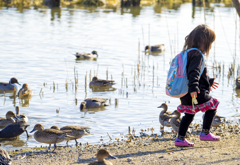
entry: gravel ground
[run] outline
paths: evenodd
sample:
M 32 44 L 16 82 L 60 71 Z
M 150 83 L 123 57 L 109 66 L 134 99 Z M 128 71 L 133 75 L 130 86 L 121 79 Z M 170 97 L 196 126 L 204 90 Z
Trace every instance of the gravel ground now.
M 199 131 L 193 132 L 191 136 L 188 140 L 195 143 L 195 146 L 191 148 L 187 148 L 175 147 L 173 134 L 168 133 L 162 136 L 147 135 L 133 138 L 130 135 L 128 140 L 120 142 L 115 142 L 107 144 L 95 145 L 86 144 L 82 146 L 74 147 L 59 147 L 53 152 L 49 151 L 45 148 L 30 148 L 26 150 L 19 150 L 9 153 L 12 159 L 12 165 L 20 165 L 18 164 L 26 165 L 49 165 L 87 164 L 95 160 L 97 151 L 101 148 L 107 149 L 112 155 L 119 159 L 106 159 L 114 164 L 119 165 L 135 164 L 140 165 L 155 165 L 159 164 L 163 165 L 182 164 L 235 164 L 233 165 L 240 164 L 240 154 L 239 150 L 240 146 L 239 142 L 240 138 L 239 134 L 240 130 L 238 125 L 224 125 L 215 132 L 213 133 L 221 136 L 221 140 L 217 142 L 208 142 L 199 140 Z

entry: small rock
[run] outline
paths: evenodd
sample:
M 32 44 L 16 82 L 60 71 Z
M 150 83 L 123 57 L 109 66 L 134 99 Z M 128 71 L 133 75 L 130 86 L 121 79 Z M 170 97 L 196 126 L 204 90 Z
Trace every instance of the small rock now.
M 132 160 L 133 159 L 129 158 L 128 157 L 127 162 L 131 162 Z

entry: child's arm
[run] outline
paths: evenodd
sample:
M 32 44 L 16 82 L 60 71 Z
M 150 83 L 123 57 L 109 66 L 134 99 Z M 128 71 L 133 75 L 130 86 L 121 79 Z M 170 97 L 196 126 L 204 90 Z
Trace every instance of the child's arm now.
M 189 88 L 189 92 L 193 98 L 194 97 L 197 98 L 197 93 L 200 93 L 199 86 L 199 82 L 201 70 L 203 58 L 201 54 L 197 51 L 191 51 L 188 57 L 188 63 L 187 74 L 189 82 L 188 84 Z

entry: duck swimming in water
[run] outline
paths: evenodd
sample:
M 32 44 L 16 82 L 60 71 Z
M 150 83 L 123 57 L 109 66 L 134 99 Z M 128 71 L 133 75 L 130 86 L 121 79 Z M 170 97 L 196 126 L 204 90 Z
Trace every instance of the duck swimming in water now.
M 35 128 L 29 133 L 36 131 L 34 134 L 34 139 L 37 141 L 41 143 L 45 143 L 49 144 L 49 148 L 50 150 L 51 144 L 54 144 L 54 150 L 51 152 L 54 152 L 57 146 L 56 147 L 56 143 L 58 143 L 62 142 L 66 140 L 70 140 L 75 137 L 73 137 L 68 135 L 68 133 L 71 133 L 71 131 L 64 131 L 53 129 L 44 129 L 44 128 L 41 124 L 37 124 L 33 127 Z
M 117 84 L 112 80 L 107 80 L 97 79 L 99 78 L 95 76 L 91 79 L 93 80 L 89 83 L 90 88 L 93 87 L 110 87 L 115 84 Z
M 96 108 L 110 105 L 107 103 L 107 100 L 109 99 L 99 98 L 88 98 L 86 99 L 82 102 L 81 102 L 80 106 L 80 110 L 88 108 Z
M 18 121 L 19 123 L 19 121 L 23 121 L 25 123 L 29 122 L 28 121 L 28 117 L 26 115 L 22 114 L 20 114 L 20 107 L 18 106 L 17 105 L 15 109 L 16 111 L 16 117 Z
M 145 48 L 145 51 L 149 51 L 149 48 L 151 52 L 157 52 L 157 51 L 161 52 L 165 50 L 165 45 L 163 44 L 159 44 L 161 45 L 155 45 L 151 46 L 147 45 Z
M 164 109 L 160 112 L 159 117 L 159 121 L 160 123 L 163 127 L 164 130 L 164 126 L 169 127 L 171 127 L 170 121 L 172 117 L 172 113 L 168 112 L 167 113 L 168 107 L 169 106 L 165 103 L 162 103 L 162 105 L 156 108 L 162 108 Z
M 114 165 L 109 161 L 105 160 L 105 158 L 109 158 L 108 157 L 113 159 L 117 159 L 117 158 L 111 155 L 108 150 L 104 149 L 100 149 L 97 153 L 97 161 L 92 162 L 87 165 Z
M 8 125 L 16 122 L 16 116 L 14 112 L 12 111 L 8 111 L 6 114 L 6 118 L 4 118 L 0 117 L 0 127 L 6 127 Z
M 22 88 L 19 90 L 18 95 L 19 99 L 27 98 L 31 98 L 32 96 L 32 90 L 30 89 L 29 88 L 28 84 L 24 83 L 26 84 L 23 84 Z
M 18 91 L 19 87 L 18 89 L 18 85 L 20 85 L 18 81 L 18 80 L 14 77 L 10 79 L 9 83 L 5 82 L 0 82 L 0 90 L 4 91 L 8 91 L 16 89 L 14 90 Z
M 86 52 L 81 53 L 77 52 L 77 53 L 73 55 L 75 55 L 77 59 L 92 59 L 97 57 L 95 55 L 99 56 L 98 55 L 97 51 L 95 51 L 95 50 L 90 53 L 84 53 Z
M 55 129 L 63 131 L 68 130 L 69 132 L 69 130 L 72 132 L 67 134 L 71 136 L 75 138 L 70 139 L 67 139 L 67 144 L 68 146 L 68 141 L 71 140 L 75 140 L 76 144 L 77 147 L 78 144 L 77 139 L 78 139 L 84 136 L 85 135 L 89 135 L 88 131 L 89 127 L 85 126 L 66 126 L 62 127 L 59 129 L 60 128 L 56 126 L 52 126 L 51 129 Z

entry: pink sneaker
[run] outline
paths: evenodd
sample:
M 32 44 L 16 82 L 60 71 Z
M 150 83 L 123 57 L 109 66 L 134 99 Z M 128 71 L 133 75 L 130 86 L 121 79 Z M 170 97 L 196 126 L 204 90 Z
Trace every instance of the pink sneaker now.
M 206 135 L 202 132 L 201 132 L 200 136 L 200 140 L 207 141 L 219 141 L 220 140 L 220 136 L 212 135 L 214 134 L 210 133 Z
M 192 143 L 188 142 L 185 138 L 185 140 L 180 140 L 178 137 L 175 141 L 175 146 L 182 147 L 193 147 L 194 145 L 194 143 Z

